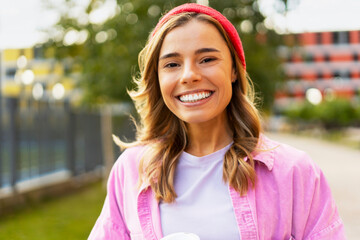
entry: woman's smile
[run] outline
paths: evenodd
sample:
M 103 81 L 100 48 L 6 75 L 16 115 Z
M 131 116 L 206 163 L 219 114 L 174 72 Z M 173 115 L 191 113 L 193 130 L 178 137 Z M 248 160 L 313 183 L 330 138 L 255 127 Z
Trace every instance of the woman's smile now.
M 212 94 L 212 92 L 210 91 L 199 91 L 201 92 L 191 93 L 181 95 L 178 97 L 181 102 L 196 102 L 209 98 Z

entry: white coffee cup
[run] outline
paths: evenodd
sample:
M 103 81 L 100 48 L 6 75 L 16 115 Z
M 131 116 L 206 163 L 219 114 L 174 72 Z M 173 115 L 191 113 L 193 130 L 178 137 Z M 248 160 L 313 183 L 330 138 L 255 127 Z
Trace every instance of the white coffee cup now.
M 174 233 L 166 236 L 160 239 L 163 240 L 200 240 L 200 237 L 195 234 L 191 233 L 179 232 L 178 233 Z

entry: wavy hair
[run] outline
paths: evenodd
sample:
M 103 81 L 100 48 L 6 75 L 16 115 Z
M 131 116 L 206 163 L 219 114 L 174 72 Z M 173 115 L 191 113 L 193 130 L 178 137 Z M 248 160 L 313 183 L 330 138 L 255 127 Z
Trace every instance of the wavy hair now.
M 138 60 L 140 73 L 134 80 L 137 88 L 129 92 L 140 118 L 140 122 L 136 124 L 136 140 L 130 144 L 117 140 L 117 144 L 123 149 L 143 144 L 147 148 L 140 161 L 139 168 L 139 185 L 145 182 L 150 185 L 158 201 L 173 202 L 177 196 L 174 187 L 174 181 L 175 171 L 179 157 L 186 147 L 188 143 L 186 124 L 169 110 L 162 99 L 157 72 L 159 53 L 166 34 L 173 29 L 184 25 L 193 20 L 204 22 L 214 25 L 220 32 L 230 50 L 237 76 L 237 80 L 232 85 L 233 94 L 227 109 L 227 114 L 233 134 L 233 144 L 226 153 L 223 162 L 223 180 L 228 183 L 241 195 L 245 194 L 249 188 L 254 186 L 256 177 L 253 158 L 251 154 L 256 148 L 261 130 L 260 118 L 254 103 L 254 92 L 252 82 L 243 67 L 233 46 L 221 24 L 213 18 L 204 14 L 188 12 L 173 16 L 158 29 L 154 35 L 150 34 L 147 44 L 139 54 Z

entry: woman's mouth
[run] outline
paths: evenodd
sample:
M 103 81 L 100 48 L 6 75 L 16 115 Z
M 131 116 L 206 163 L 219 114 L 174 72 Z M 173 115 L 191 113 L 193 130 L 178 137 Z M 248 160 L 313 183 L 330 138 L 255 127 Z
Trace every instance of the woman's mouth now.
M 199 101 L 210 97 L 213 93 L 213 91 L 200 91 L 202 92 L 190 93 L 178 96 L 178 99 L 182 102 L 187 103 L 191 102 L 191 103 Z

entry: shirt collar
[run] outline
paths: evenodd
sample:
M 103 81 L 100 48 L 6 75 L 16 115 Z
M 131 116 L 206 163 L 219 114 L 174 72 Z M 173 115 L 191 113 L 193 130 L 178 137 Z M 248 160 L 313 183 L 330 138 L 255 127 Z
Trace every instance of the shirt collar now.
M 262 134 L 261 134 L 259 138 L 259 142 L 258 142 L 256 150 L 252 152 L 252 156 L 254 160 L 263 163 L 267 168 L 270 172 L 273 169 L 275 156 L 275 150 L 279 145 L 272 141 Z M 244 160 L 247 161 L 249 157 L 245 157 Z
M 150 183 L 148 182 L 143 182 L 140 187 L 138 191 L 138 195 L 139 194 L 144 191 L 145 191 L 150 187 Z

